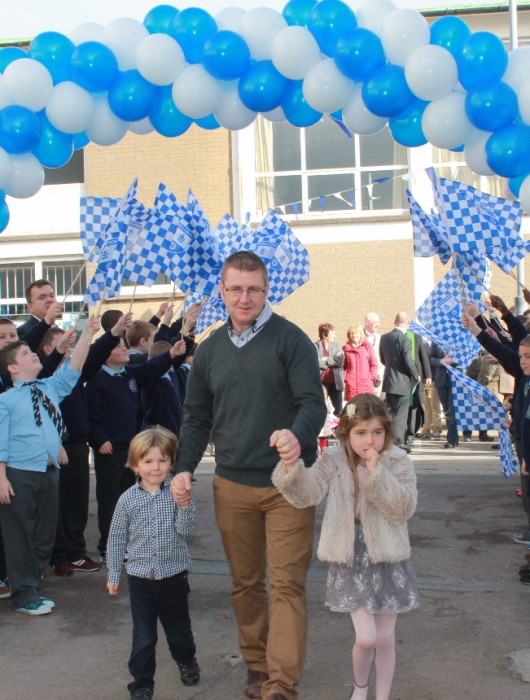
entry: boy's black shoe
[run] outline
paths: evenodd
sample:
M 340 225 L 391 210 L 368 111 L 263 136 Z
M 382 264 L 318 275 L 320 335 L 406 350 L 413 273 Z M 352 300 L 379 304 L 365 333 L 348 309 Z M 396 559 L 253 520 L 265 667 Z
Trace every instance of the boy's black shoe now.
M 153 689 L 146 687 L 140 687 L 131 691 L 130 696 L 130 700 L 150 700 L 153 696 Z
M 530 585 L 530 572 L 522 572 L 520 576 L 520 582 L 526 585 Z
M 186 686 L 192 686 L 198 684 L 200 679 L 200 668 L 197 661 L 195 657 L 189 662 L 177 662 L 178 667 L 180 672 L 180 676 L 182 683 Z

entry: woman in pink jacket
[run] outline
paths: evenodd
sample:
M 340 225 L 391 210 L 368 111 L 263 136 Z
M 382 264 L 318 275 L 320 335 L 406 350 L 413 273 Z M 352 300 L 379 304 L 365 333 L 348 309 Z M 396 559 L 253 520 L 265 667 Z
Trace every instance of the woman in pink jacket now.
M 378 375 L 378 362 L 372 345 L 366 341 L 363 328 L 360 324 L 354 324 L 348 328 L 347 334 L 348 340 L 343 347 L 344 355 L 345 402 L 358 394 L 367 393 L 374 393 L 374 384 Z

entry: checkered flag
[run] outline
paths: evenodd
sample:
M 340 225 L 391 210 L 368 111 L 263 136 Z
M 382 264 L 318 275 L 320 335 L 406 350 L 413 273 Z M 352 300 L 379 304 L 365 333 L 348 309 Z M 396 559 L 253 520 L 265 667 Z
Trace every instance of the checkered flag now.
M 197 321 L 196 329 L 196 333 L 200 334 L 219 321 L 225 322 L 227 318 L 227 311 L 223 301 L 218 293 L 206 299 L 200 294 L 191 292 L 186 299 L 186 310 L 194 303 L 198 302 L 202 304 Z
M 163 219 L 154 212 L 149 211 L 147 215 L 137 215 L 131 214 L 128 225 L 129 240 L 123 273 L 124 277 L 139 285 L 153 286 L 160 272 L 168 272 L 169 264 L 168 255 L 177 226 L 175 222 L 167 217 Z
M 80 198 L 80 233 L 84 257 L 88 260 L 95 246 L 116 213 L 121 202 L 120 198 L 98 197 L 87 197 Z
M 239 250 L 252 250 L 253 233 L 252 229 L 245 224 L 238 224 L 229 214 L 225 214 L 221 219 L 215 230 L 219 246 L 220 256 L 224 261 L 230 254 Z
M 463 311 L 460 299 L 460 290 L 455 272 L 452 268 L 445 276 L 425 301 L 417 310 L 416 314 L 419 321 L 435 336 L 439 338 L 437 342 L 455 361 L 461 367 L 465 369 L 480 352 L 480 346 L 478 342 L 462 325 L 462 315 Z
M 111 298 L 117 295 L 121 287 L 127 244 L 127 222 L 124 210 L 120 209 L 117 213 L 111 229 L 107 231 L 105 238 L 100 240 L 98 265 L 93 277 L 88 286 L 84 298 L 84 303 L 89 306 L 97 304 L 101 300 L 104 290 L 106 290 L 106 297 Z
M 488 259 L 478 250 L 474 250 L 463 254 L 455 254 L 455 263 L 458 271 L 459 281 L 462 287 L 462 292 L 466 301 L 470 301 L 483 309 L 484 306 L 481 300 L 482 293 L 489 290 L 491 281 L 491 266 Z
M 446 264 L 452 255 L 448 244 L 445 238 L 446 234 L 444 229 L 437 217 L 428 215 L 422 208 L 409 190 L 406 190 L 407 194 L 413 229 L 413 244 L 415 257 L 431 257 L 438 254 L 442 263 Z
M 499 445 L 500 455 L 504 477 L 518 473 L 518 468 L 508 430 L 502 423 L 508 416 L 499 399 L 485 387 L 448 364 L 447 368 L 451 375 L 452 393 L 456 420 L 461 430 L 480 430 L 497 429 L 499 433 Z

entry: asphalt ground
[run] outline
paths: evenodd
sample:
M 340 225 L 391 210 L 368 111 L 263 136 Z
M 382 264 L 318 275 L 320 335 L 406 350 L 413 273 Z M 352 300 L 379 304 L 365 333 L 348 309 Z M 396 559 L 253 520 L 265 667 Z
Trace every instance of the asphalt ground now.
M 530 696 L 530 587 L 519 583 L 518 568 L 525 563 L 526 545 L 513 543 L 513 535 L 524 527 L 525 517 L 516 491 L 520 477 L 503 478 L 497 453 L 487 443 L 471 442 L 445 451 L 442 441 L 416 442 L 412 454 L 418 475 L 419 497 L 418 509 L 410 524 L 413 559 L 421 591 L 421 608 L 399 617 L 397 631 L 397 665 L 391 700 L 527 700 Z M 106 595 L 106 570 L 59 579 L 50 568 L 44 583 L 44 592 L 57 602 L 53 614 L 34 618 L 15 613 L 8 600 L 0 600 L 0 700 L 21 700 L 87 698 L 98 700 L 127 700 L 127 661 L 130 650 L 131 622 L 125 581 L 117 599 Z M 202 674 L 200 685 L 188 689 L 182 685 L 161 631 L 158 647 L 155 700 L 192 699 L 231 700 L 244 697 L 245 667 L 239 656 L 235 621 L 230 602 L 231 579 L 214 518 L 211 488 L 214 459 L 207 453 L 197 472 L 194 493 L 198 503 L 198 525 L 189 543 L 193 559 L 190 605 Z M 353 632 L 349 616 L 330 612 L 323 604 L 327 566 L 314 559 L 308 577 L 309 626 L 307 663 L 299 689 L 302 700 L 347 700 L 352 685 L 351 654 Z M 87 531 L 88 552 L 94 556 L 97 534 L 94 494 Z M 318 524 L 324 512 L 320 506 Z

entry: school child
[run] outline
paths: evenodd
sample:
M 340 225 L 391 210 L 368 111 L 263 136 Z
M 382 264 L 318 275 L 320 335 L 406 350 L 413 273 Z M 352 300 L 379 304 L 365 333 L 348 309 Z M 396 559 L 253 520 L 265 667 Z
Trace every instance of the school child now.
M 182 406 L 179 396 L 175 369 L 172 365 L 166 373 L 155 382 L 150 383 L 144 387 L 146 412 L 145 419 L 146 427 L 159 425 L 171 431 L 178 437 L 180 433 L 182 418 Z M 150 351 L 150 359 L 167 351 L 171 346 L 165 341 L 156 341 Z
M 375 656 L 377 700 L 389 700 L 395 665 L 395 627 L 397 614 L 419 606 L 417 583 L 411 563 L 407 521 L 415 511 L 417 499 L 416 478 L 412 461 L 402 450 L 395 446 L 392 419 L 379 398 L 371 394 L 360 394 L 348 401 L 341 413 L 337 434 L 340 442 L 339 446 L 326 449 L 311 469 L 305 469 L 302 459 L 290 464 L 279 463 L 272 475 L 273 483 L 293 506 L 300 508 L 317 505 L 327 495 L 327 500 L 317 555 L 321 560 L 329 562 L 326 603 L 333 611 L 350 613 L 355 631 L 355 642 L 352 653 L 354 684 L 351 700 L 367 699 L 370 670 Z
M 96 496 L 98 507 L 98 522 L 100 538 L 97 546 L 102 563 L 105 563 L 106 543 L 113 512 L 119 497 L 133 482 L 132 473 L 124 468 L 130 441 L 137 432 L 137 422 L 139 398 L 139 390 L 149 382 L 155 381 L 167 371 L 176 357 L 183 354 L 185 350 L 185 341 L 178 341 L 166 352 L 148 361 L 130 366 L 128 351 L 122 337 L 100 371 L 86 383 L 86 392 L 90 424 L 89 443 L 94 450 L 96 483 Z
M 148 360 L 149 353 L 154 341 L 154 337 L 157 331 L 156 327 L 150 323 L 136 319 L 126 331 L 126 340 L 129 350 L 130 364 L 136 364 Z
M 132 648 L 129 663 L 129 670 L 134 680 L 127 686 L 132 700 L 148 700 L 153 694 L 156 661 L 157 623 L 159 618 L 164 629 L 171 654 L 178 666 L 182 683 L 187 686 L 196 685 L 200 679 L 200 669 L 195 656 L 196 651 L 188 608 L 188 569 L 192 563 L 185 538 L 194 530 L 196 511 L 193 498 L 186 507 L 177 506 L 170 492 L 170 472 L 176 461 L 178 442 L 174 434 L 162 427 L 154 427 L 136 435 L 131 442 L 126 465 L 137 475 L 137 483 L 126 491 L 119 499 L 113 517 L 108 540 L 108 577 L 107 588 L 110 595 L 117 595 L 125 557 L 133 627 Z
M 0 396 L 0 516 L 12 601 L 17 612 L 33 615 L 49 614 L 54 606 L 53 602 L 41 595 L 41 576 L 48 565 L 56 534 L 59 473 L 59 455 L 64 426 L 58 407 L 60 402 L 73 388 L 78 381 L 93 333 L 99 329 L 99 319 L 91 318 L 87 323 L 72 355 L 49 379 L 36 380 L 42 366 L 38 357 L 23 340 L 11 343 L 0 350 L 0 374 L 9 376 L 14 386 Z

